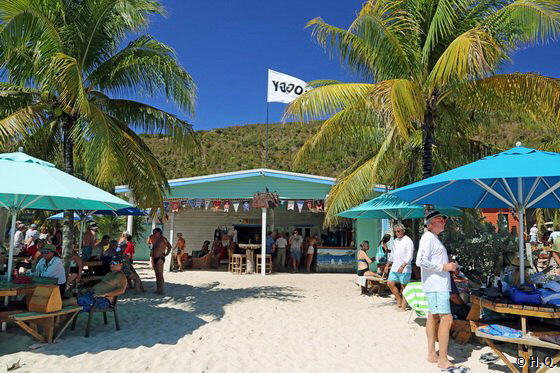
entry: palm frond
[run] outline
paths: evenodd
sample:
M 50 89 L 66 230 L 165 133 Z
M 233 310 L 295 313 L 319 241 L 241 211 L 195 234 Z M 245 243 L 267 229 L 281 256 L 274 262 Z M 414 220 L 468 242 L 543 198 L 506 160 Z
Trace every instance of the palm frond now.
M 534 119 L 542 123 L 546 122 L 560 125 L 560 80 L 535 74 L 527 74 L 517 73 L 515 74 L 498 74 L 482 79 L 476 80 L 464 86 L 457 95 L 457 99 L 463 107 L 485 113 L 500 112 L 505 114 L 516 115 L 523 113 L 530 113 Z
M 106 113 L 124 123 L 128 124 L 129 128 L 143 133 L 156 134 L 165 133 L 173 143 L 179 146 L 181 151 L 185 151 L 192 150 L 195 146 L 200 150 L 197 136 L 192 126 L 187 122 L 180 119 L 176 116 L 146 104 L 131 100 L 117 99 L 112 99 L 100 92 L 94 91 L 89 93 L 93 98 L 93 103 L 102 108 Z
M 551 40 L 557 40 L 560 33 L 560 2 L 553 0 L 517 0 L 497 10 L 482 24 L 494 35 L 496 39 L 501 41 L 512 49 L 523 43 L 544 43 Z
M 20 139 L 35 128 L 39 127 L 44 119 L 44 114 L 43 110 L 47 107 L 43 104 L 34 104 L 36 105 L 31 105 L 17 111 L 1 119 L 0 120 L 0 138 L 3 143 L 12 142 L 16 139 Z
M 488 32 L 482 29 L 472 29 L 460 35 L 452 41 L 437 61 L 428 78 L 429 85 L 434 89 L 441 88 L 451 83 L 466 81 L 483 77 L 494 71 L 500 62 L 507 58 L 499 44 L 496 42 Z
M 380 174 L 379 165 L 386 161 L 385 157 L 390 151 L 391 147 L 395 145 L 395 128 L 388 132 L 386 137 L 375 155 L 366 161 L 358 163 L 355 169 L 351 172 L 338 179 L 336 184 L 331 190 L 328 198 L 326 202 L 327 206 L 324 223 L 325 226 L 333 226 L 338 220 L 337 214 L 346 210 L 362 202 L 372 191 L 374 186 L 382 179 L 379 175 Z
M 190 114 L 194 113 L 196 86 L 192 78 L 178 63 L 171 48 L 147 35 L 144 35 L 129 43 L 124 49 L 105 61 L 89 74 L 88 81 L 92 88 L 102 91 L 134 96 L 163 94 L 180 108 Z
M 110 189 L 119 184 L 125 182 L 132 188 L 135 200 L 142 207 L 159 207 L 163 201 L 163 197 L 168 189 L 167 179 L 158 160 L 135 132 L 128 128 L 127 125 L 106 114 L 96 105 L 90 104 L 89 115 L 85 120 L 80 120 L 73 130 L 72 135 L 75 140 L 76 148 L 84 155 L 86 177 L 100 187 Z
M 87 101 L 86 91 L 83 82 L 81 71 L 75 58 L 62 53 L 57 53 L 51 58 L 51 62 L 47 68 L 48 69 L 47 80 L 47 84 L 54 88 L 54 91 L 59 93 L 60 103 L 64 106 L 66 111 L 72 115 L 88 115 L 89 105 Z
M 292 102 L 286 109 L 284 116 L 284 120 L 294 118 L 301 121 L 324 118 L 334 114 L 340 110 L 353 105 L 364 100 L 367 94 L 374 86 L 373 84 L 359 83 L 351 84 L 345 83 L 322 86 L 308 91 Z

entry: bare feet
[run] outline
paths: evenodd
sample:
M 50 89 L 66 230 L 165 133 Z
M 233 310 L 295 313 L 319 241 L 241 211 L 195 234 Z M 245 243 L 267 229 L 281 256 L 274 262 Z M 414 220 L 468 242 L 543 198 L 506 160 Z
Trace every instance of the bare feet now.
M 443 369 L 449 368 L 450 367 L 454 365 L 447 359 L 444 359 L 446 360 L 442 362 L 438 361 L 438 368 Z
M 427 358 L 427 361 L 431 363 L 438 363 L 439 359 L 439 357 L 437 353 L 433 353 L 435 354 L 429 354 Z

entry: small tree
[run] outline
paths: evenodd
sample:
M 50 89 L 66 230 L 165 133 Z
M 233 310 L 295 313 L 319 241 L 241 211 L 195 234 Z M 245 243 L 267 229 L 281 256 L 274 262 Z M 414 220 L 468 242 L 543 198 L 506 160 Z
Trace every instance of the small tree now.
M 448 250 L 450 255 L 455 255 L 458 262 L 463 266 L 462 270 L 470 279 L 482 282 L 487 276 L 498 275 L 502 268 L 503 255 L 507 252 L 516 252 L 517 248 L 517 238 L 503 227 L 493 225 L 484 219 L 479 210 L 469 209 L 465 209 L 463 216 L 450 218 L 447 223 L 445 231 L 441 235 L 441 239 Z

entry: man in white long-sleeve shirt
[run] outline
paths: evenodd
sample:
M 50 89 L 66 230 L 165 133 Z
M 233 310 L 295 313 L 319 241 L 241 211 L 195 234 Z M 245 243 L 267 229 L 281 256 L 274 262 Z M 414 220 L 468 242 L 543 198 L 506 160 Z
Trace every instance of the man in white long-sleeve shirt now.
M 404 225 L 401 223 L 396 223 L 393 228 L 396 237 L 393 243 L 393 249 L 391 252 L 386 268 L 391 264 L 387 285 L 395 297 L 397 304 L 397 308 L 403 311 L 406 309 L 407 304 L 402 295 L 402 290 L 410 281 L 412 269 L 411 264 L 412 259 L 413 259 L 414 247 L 413 241 L 405 234 L 406 230 Z
M 421 277 L 429 308 L 429 313 L 426 328 L 428 343 L 428 354 L 427 361 L 437 363 L 439 368 L 447 369 L 453 366 L 447 355 L 450 330 L 453 320 L 450 308 L 450 298 L 451 284 L 450 272 L 457 271 L 457 264 L 449 262 L 447 251 L 437 236 L 444 230 L 447 217 L 442 215 L 439 211 L 433 211 L 426 215 L 426 224 L 427 230 L 423 235 L 420 240 L 416 263 L 421 269 Z M 435 348 L 436 334 L 439 342 L 439 356 Z

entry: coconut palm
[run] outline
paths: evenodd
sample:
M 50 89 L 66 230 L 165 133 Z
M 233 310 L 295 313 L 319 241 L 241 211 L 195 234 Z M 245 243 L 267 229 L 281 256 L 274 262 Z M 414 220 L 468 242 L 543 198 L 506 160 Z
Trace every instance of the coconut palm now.
M 177 145 L 190 146 L 193 139 L 193 130 L 187 122 L 169 113 L 131 98 L 146 98 L 162 95 L 176 104 L 181 111 L 189 115 L 193 113 L 195 86 L 191 77 L 179 64 L 171 48 L 148 35 L 139 35 L 125 45 L 125 41 L 148 25 L 150 15 L 164 13 L 158 1 L 144 0 L 1 0 L 0 5 L 0 68 L 7 82 L 0 85 L 0 135 L 5 145 L 16 142 L 22 143 L 35 154 L 51 159 L 59 152 L 66 172 L 73 174 L 77 171 L 82 177 L 107 190 L 120 183 L 131 185 L 136 203 L 146 207 L 159 207 L 168 186 L 165 175 L 157 159 L 135 131 L 168 134 Z M 64 251 L 69 256 L 71 239 L 71 212 L 65 212 Z
M 382 182 L 391 185 L 401 185 L 418 178 L 431 176 L 435 170 L 440 171 L 477 159 L 491 150 L 491 146 L 476 140 L 477 128 L 491 121 L 522 120 L 546 125 L 559 124 L 560 85 L 557 80 L 535 74 L 495 74 L 499 67 L 508 60 L 511 53 L 521 46 L 557 38 L 560 31 L 560 2 L 556 0 L 452 0 L 368 0 L 347 30 L 333 26 L 318 18 L 309 21 L 315 39 L 351 69 L 362 82 L 348 83 L 325 80 L 310 83 L 316 88 L 304 94 L 287 108 L 286 116 L 302 121 L 313 119 L 326 119 L 317 134 L 308 140 L 296 156 L 296 163 L 302 163 L 330 149 L 354 146 L 364 150 L 361 157 L 340 176 L 329 197 L 326 224 L 334 222 L 336 214 L 361 201 L 376 183 Z

